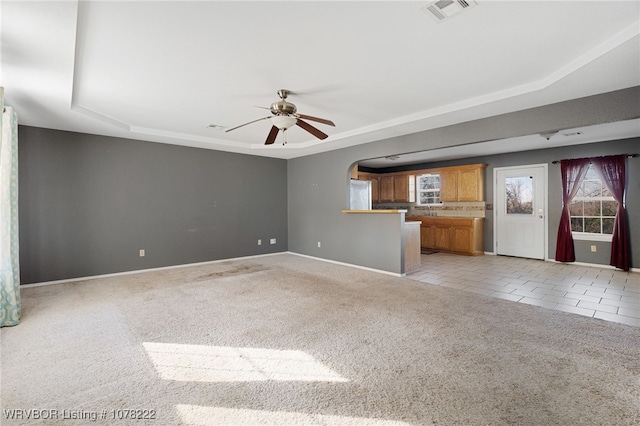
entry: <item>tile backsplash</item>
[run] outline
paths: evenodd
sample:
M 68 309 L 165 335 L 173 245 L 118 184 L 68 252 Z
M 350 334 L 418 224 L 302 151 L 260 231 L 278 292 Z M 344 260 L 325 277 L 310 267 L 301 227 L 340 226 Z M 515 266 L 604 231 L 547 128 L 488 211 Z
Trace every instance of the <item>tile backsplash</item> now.
M 427 206 L 418 206 L 412 203 L 400 205 L 396 203 L 390 203 L 378 204 L 373 207 L 374 209 L 383 208 L 408 209 L 406 216 L 431 216 L 454 217 L 479 217 L 484 218 L 486 213 L 486 203 L 483 201 L 475 202 L 443 202 L 442 204 L 429 207 Z

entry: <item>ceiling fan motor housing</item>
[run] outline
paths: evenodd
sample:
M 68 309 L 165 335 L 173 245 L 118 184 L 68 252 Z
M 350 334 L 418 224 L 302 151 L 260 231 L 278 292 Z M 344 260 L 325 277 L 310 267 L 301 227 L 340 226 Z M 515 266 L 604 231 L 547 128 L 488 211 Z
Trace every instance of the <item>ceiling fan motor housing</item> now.
M 295 114 L 297 110 L 296 106 L 292 103 L 283 100 L 276 102 L 272 103 L 270 108 L 272 113 L 275 115 L 290 115 Z

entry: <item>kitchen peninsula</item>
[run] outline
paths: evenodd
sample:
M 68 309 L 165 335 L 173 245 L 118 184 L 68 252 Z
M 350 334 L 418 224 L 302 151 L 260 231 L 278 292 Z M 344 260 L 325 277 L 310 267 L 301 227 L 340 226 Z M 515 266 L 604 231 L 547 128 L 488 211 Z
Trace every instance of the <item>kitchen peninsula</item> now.
M 351 214 L 400 214 L 402 221 L 402 256 L 404 268 L 404 273 L 410 272 L 420 267 L 421 261 L 421 222 L 417 221 L 405 221 L 404 217 L 407 211 L 406 209 L 378 209 L 374 210 L 342 210 L 342 213 Z

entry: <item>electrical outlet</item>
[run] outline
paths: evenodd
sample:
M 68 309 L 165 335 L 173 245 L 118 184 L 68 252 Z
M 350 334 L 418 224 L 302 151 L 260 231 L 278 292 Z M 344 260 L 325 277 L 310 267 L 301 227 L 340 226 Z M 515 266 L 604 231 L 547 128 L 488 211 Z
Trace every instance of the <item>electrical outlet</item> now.
M 259 240 L 258 238 L 257 243 L 259 247 L 262 243 L 262 240 L 260 239 Z
M 145 255 L 145 249 L 140 249 L 139 252 L 139 257 L 144 257 Z
M 274 245 L 275 243 L 276 245 L 276 238 L 272 238 L 271 240 L 270 238 L 270 244 Z
M 320 248 L 321 248 L 321 243 L 319 240 L 317 243 L 317 247 Z
M 595 245 L 591 245 L 590 248 L 591 248 L 591 252 L 597 252 L 597 246 Z

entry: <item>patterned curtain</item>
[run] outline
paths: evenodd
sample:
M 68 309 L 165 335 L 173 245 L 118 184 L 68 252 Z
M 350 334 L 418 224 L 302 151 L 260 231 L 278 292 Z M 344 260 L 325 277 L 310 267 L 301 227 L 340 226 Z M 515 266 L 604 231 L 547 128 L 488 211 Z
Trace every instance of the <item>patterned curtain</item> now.
M 0 135 L 0 327 L 18 325 L 21 313 L 18 241 L 18 152 L 17 115 L 10 106 L 5 108 L 2 95 L 4 91 L 0 87 L 0 107 L 2 114 L 0 121 L 1 130 Z

